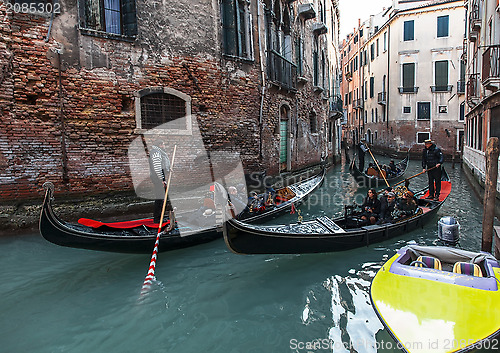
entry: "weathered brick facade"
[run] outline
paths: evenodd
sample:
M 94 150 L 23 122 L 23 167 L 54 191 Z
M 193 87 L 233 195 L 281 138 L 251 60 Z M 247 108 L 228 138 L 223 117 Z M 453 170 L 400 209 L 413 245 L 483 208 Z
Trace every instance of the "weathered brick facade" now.
M 32 15 L 8 11 L 0 4 L 0 108 L 2 118 L 0 124 L 0 192 L 2 200 L 38 198 L 44 181 L 54 182 L 57 192 L 74 193 L 94 193 L 133 189 L 127 155 L 129 144 L 139 136 L 136 119 L 136 101 L 140 90 L 163 86 L 191 97 L 191 114 L 198 124 L 205 146 L 209 151 L 228 147 L 240 153 L 246 172 L 266 170 L 269 175 L 279 173 L 279 130 L 280 110 L 285 103 L 290 110 L 291 128 L 291 171 L 319 162 L 321 153 L 325 150 L 325 134 L 322 128 L 328 118 L 328 101 L 314 91 L 310 81 L 295 91 L 280 89 L 266 81 L 261 69 L 262 53 L 259 49 L 258 29 L 263 20 L 257 10 L 257 2 L 252 1 L 255 36 L 253 42 L 254 60 L 237 60 L 222 55 L 219 11 L 210 0 L 169 2 L 165 3 L 137 1 L 137 18 L 138 34 L 136 39 L 85 33 L 79 29 L 79 14 L 76 0 L 61 1 L 61 12 L 51 21 L 50 14 Z M 312 109 L 318 116 L 318 133 L 310 134 L 308 115 Z M 196 178 L 194 174 L 177 173 L 177 182 L 189 183 L 189 177 Z M 189 151 L 178 151 L 180 164 Z M 186 138 L 173 135 L 172 140 Z

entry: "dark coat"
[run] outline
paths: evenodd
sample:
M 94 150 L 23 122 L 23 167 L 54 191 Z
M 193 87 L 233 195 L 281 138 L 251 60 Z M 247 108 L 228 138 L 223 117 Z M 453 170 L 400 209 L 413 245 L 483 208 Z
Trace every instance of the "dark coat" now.
M 380 213 L 381 205 L 380 200 L 376 199 L 372 199 L 368 197 L 366 197 L 364 202 L 361 207 L 363 212 L 366 212 L 379 215 L 378 214 Z M 371 208 L 372 210 L 371 212 L 367 211 L 366 208 Z
M 437 165 L 438 164 L 442 164 L 444 160 L 444 157 L 442 152 L 441 149 L 434 144 L 432 144 L 428 149 L 424 148 L 422 155 L 422 167 L 428 169 L 433 167 Z
M 392 213 L 394 210 L 396 206 L 396 202 L 394 199 L 393 202 L 389 203 L 387 197 L 382 197 L 384 198 L 381 198 L 380 219 L 383 220 L 388 220 L 392 219 Z

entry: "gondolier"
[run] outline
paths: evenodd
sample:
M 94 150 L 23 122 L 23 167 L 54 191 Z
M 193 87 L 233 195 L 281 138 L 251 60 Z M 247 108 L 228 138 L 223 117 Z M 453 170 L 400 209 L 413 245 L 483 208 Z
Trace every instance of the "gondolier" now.
M 429 198 L 438 201 L 439 199 L 441 188 L 441 166 L 444 160 L 443 154 L 441 150 L 431 139 L 424 140 L 425 147 L 422 154 L 422 163 L 423 171 L 426 172 L 426 170 L 428 175 L 429 189 Z
M 361 139 L 361 140 L 358 144 L 357 149 L 358 147 L 359 170 L 360 169 L 362 172 L 364 169 L 365 153 L 369 150 L 365 144 L 365 139 Z
M 153 217 L 155 223 L 159 223 L 160 221 L 165 193 L 165 189 L 167 185 L 167 176 L 170 169 L 170 162 L 168 156 L 164 150 L 166 143 L 159 138 L 151 148 L 149 157 L 150 171 L 150 175 L 154 188 L 154 199 L 155 197 Z M 172 216 L 173 207 L 168 196 L 167 197 L 167 204 L 165 210 L 169 211 L 169 215 Z

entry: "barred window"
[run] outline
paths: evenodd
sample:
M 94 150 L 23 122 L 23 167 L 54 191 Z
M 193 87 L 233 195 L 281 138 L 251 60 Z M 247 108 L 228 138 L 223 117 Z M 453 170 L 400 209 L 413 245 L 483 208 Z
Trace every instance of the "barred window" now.
M 143 89 L 139 92 L 136 101 L 136 121 L 139 132 L 143 132 L 157 128 L 165 130 L 165 133 L 178 134 L 191 134 L 191 101 L 190 97 L 178 91 L 168 88 L 158 87 L 154 88 Z

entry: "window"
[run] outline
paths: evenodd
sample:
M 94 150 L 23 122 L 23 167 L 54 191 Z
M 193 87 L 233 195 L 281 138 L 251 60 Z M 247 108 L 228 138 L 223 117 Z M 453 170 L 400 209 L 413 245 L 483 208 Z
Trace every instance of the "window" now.
M 463 122 L 465 118 L 465 102 L 463 102 L 460 104 L 459 111 L 459 121 L 462 121 Z
M 428 132 L 417 132 L 417 143 L 423 144 L 425 140 L 430 139 L 430 133 Z
M 448 37 L 449 33 L 449 16 L 447 15 L 445 16 L 439 16 L 437 19 L 437 37 Z
M 80 0 L 81 21 L 80 25 L 82 29 L 95 31 L 131 37 L 136 36 L 137 32 L 136 7 L 135 0 Z
M 251 25 L 249 9 L 249 4 L 243 0 L 222 0 L 221 6 L 223 34 L 223 46 L 224 54 L 231 56 L 243 58 L 247 59 L 251 59 L 251 53 L 250 32 Z
M 402 90 L 400 90 L 400 93 L 412 93 L 416 92 L 415 83 L 415 63 L 406 63 L 402 65 Z
M 443 92 L 450 91 L 452 87 L 448 85 L 448 61 L 444 60 L 445 61 L 436 61 L 435 64 L 435 85 L 433 91 L 434 92 Z
M 417 105 L 417 120 L 429 120 L 431 119 L 430 108 L 430 102 L 418 102 Z
M 384 42 L 384 53 L 387 49 L 387 32 L 384 32 L 383 38 Z
M 375 43 L 372 43 L 370 47 L 370 51 L 371 61 L 373 61 L 375 57 Z
M 297 75 L 300 77 L 304 76 L 303 75 L 303 65 L 304 61 L 303 54 L 303 41 L 302 37 L 297 37 L 295 43 L 295 52 L 297 71 Z
M 403 40 L 406 41 L 414 40 L 414 20 L 409 20 L 411 21 L 404 21 L 404 36 Z
M 376 42 L 376 55 L 378 58 L 379 54 L 379 39 L 377 39 Z
M 309 118 L 310 120 L 310 129 L 311 133 L 317 133 L 317 117 L 315 112 L 310 112 Z
M 403 109 L 403 113 L 406 114 L 410 114 L 411 112 L 411 107 L 407 106 L 404 106 Z
M 153 88 L 144 89 L 138 92 L 136 102 L 136 123 L 139 130 L 147 130 L 156 128 L 160 128 L 169 134 L 178 134 L 182 135 L 191 134 L 191 98 L 187 95 L 181 92 L 168 88 L 157 87 Z
M 500 107 L 498 106 L 491 109 L 490 133 L 490 137 L 496 137 L 500 138 Z
M 370 98 L 373 98 L 374 96 L 374 77 L 370 77 Z

